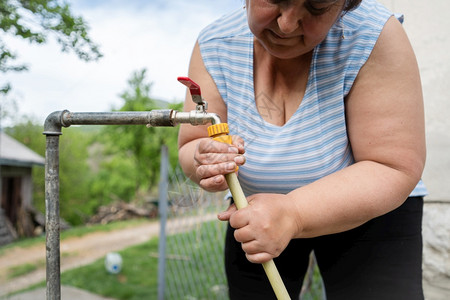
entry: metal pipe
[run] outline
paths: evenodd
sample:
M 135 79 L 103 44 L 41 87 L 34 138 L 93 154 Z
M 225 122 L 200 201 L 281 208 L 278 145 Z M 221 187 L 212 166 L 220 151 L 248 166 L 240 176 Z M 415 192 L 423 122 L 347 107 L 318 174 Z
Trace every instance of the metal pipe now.
M 143 112 L 130 111 L 110 112 L 71 112 L 67 110 L 54 112 L 47 117 L 44 127 L 44 134 L 56 134 L 61 135 L 61 127 L 68 127 L 72 125 L 144 125 L 158 127 L 172 127 L 182 123 L 196 125 L 217 124 L 221 122 L 219 116 L 214 113 L 208 113 L 202 110 L 196 110 L 188 112 L 180 112 L 169 109 L 155 110 Z
M 45 185 L 46 225 L 46 257 L 47 299 L 54 299 L 59 300 L 61 297 L 60 274 L 60 229 L 59 200 L 59 136 L 62 135 L 62 127 L 68 127 L 72 125 L 128 125 L 167 126 L 172 127 L 182 123 L 187 123 L 193 125 L 205 125 L 209 123 L 216 124 L 221 123 L 220 118 L 217 114 L 212 113 L 208 113 L 203 109 L 199 109 L 189 112 L 179 112 L 169 109 L 163 110 L 155 110 L 144 112 L 71 112 L 67 110 L 53 112 L 46 118 L 43 133 L 46 137 Z
M 45 173 L 45 200 L 46 214 L 45 212 L 46 228 L 46 287 L 47 299 L 61 299 L 60 274 L 60 228 L 59 205 L 59 137 L 62 133 L 61 118 L 63 111 L 60 112 L 54 112 L 47 117 L 44 125 L 46 138 Z
M 168 109 L 166 110 L 155 110 L 142 112 L 130 111 L 106 112 L 73 112 L 65 111 L 62 116 L 61 122 L 63 127 L 68 127 L 71 125 L 138 125 L 161 126 L 173 126 L 172 114 L 173 110 Z
M 59 205 L 59 134 L 49 135 L 46 136 L 46 150 L 45 173 L 45 192 L 46 222 L 46 263 L 47 295 L 47 299 L 60 299 L 61 292 L 60 283 L 60 228 Z

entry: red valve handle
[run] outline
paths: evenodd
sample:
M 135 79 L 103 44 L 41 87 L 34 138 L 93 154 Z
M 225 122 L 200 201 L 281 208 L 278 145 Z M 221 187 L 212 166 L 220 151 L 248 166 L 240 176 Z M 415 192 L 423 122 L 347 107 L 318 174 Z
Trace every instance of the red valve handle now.
M 196 95 L 201 96 L 200 86 L 188 77 L 178 77 L 177 80 L 189 88 L 191 95 Z

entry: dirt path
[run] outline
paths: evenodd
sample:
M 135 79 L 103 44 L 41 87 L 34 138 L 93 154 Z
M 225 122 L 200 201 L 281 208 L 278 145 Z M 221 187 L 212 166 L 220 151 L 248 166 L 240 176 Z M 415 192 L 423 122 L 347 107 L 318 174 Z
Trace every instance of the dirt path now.
M 156 221 L 118 230 L 107 232 L 99 232 L 88 234 L 82 237 L 75 237 L 66 239 L 62 241 L 60 246 L 61 258 L 61 272 L 77 267 L 92 263 L 96 260 L 105 256 L 108 252 L 121 250 L 130 246 L 140 244 L 158 235 L 160 227 L 159 222 Z M 42 281 L 46 279 L 45 261 L 46 257 L 45 248 L 45 243 L 26 248 L 14 248 L 6 250 L 0 257 L 0 297 Z M 6 277 L 7 270 L 15 266 L 25 265 L 23 264 L 34 264 L 38 266 L 38 269 L 26 275 L 16 278 L 8 280 Z M 190 217 L 182 221 L 184 225 L 188 224 L 192 226 L 184 226 L 178 231 L 188 230 L 193 226 L 201 222 L 215 219 L 216 215 L 212 214 L 200 217 Z M 173 222 L 169 221 L 168 226 L 169 228 Z M 180 222 L 178 218 L 176 222 Z

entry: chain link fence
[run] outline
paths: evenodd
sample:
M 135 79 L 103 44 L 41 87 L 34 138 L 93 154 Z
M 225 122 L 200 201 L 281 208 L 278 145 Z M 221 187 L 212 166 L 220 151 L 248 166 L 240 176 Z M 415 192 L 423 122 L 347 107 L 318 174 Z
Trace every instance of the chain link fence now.
M 158 280 L 163 286 L 159 299 L 173 300 L 171 299 L 201 300 L 228 299 L 227 283 L 224 266 L 224 243 L 227 224 L 218 220 L 216 216 L 220 212 L 226 209 L 229 203 L 224 198 L 227 193 L 209 193 L 203 190 L 186 178 L 181 169 L 177 168 L 173 171 L 168 179 L 167 216 L 166 220 L 160 220 L 167 225 L 162 226 L 164 232 L 159 238 L 165 245 L 163 252 L 159 254 L 160 259 L 164 258 L 164 272 Z M 300 298 L 304 300 L 320 300 L 325 299 L 320 275 L 312 255 L 310 266 L 303 285 Z
M 208 193 L 194 185 L 183 175 L 180 169 L 176 169 L 170 178 L 168 198 L 168 220 L 166 230 L 165 288 L 164 299 L 228 299 L 227 284 L 225 276 L 223 252 L 226 227 L 226 223 L 217 220 L 217 213 L 227 208 L 223 193 Z

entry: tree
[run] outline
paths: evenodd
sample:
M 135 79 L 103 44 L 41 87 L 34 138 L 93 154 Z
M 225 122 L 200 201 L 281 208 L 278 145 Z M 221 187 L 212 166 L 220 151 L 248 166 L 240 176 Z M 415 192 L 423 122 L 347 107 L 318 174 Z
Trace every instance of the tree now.
M 102 55 L 99 50 L 97 45 L 93 43 L 88 35 L 88 26 L 82 18 L 73 15 L 69 4 L 64 1 L 58 0 L 2 0 L 0 3 L 0 30 L 7 35 L 28 40 L 31 43 L 43 44 L 46 43 L 50 35 L 54 36 L 60 45 L 62 51 L 72 51 L 81 59 L 85 61 L 90 61 L 99 59 Z M 4 73 L 12 71 L 22 71 L 27 70 L 27 66 L 23 64 L 13 64 L 17 56 L 6 44 L 4 40 L 0 37 L 0 72 Z M 11 84 L 7 83 L 0 83 L 0 94 L 6 95 L 11 90 Z
M 168 145 L 171 164 L 174 168 L 178 161 L 177 140 L 178 128 L 165 128 L 161 127 L 151 128 L 141 125 L 125 125 L 121 126 L 74 126 L 67 128 L 63 128 L 63 134 L 60 140 L 60 216 L 73 225 L 82 224 L 100 205 L 104 205 L 118 199 L 128 201 L 148 195 L 157 185 L 159 179 L 160 157 L 160 151 L 162 143 Z M 151 83 L 146 81 L 146 69 L 133 73 L 128 83 L 129 87 L 121 96 L 125 103 L 118 111 L 147 111 L 158 108 L 171 108 L 177 110 L 182 110 L 182 103 L 170 104 L 150 98 Z M 7 133 L 39 154 L 45 156 L 45 137 L 42 133 L 43 129 L 41 124 L 34 120 L 26 117 L 12 127 L 6 129 Z M 36 208 L 43 212 L 45 207 L 45 197 L 44 184 L 45 176 L 43 167 L 34 167 L 33 172 L 33 180 L 34 188 L 33 202 Z
M 113 194 L 120 199 L 130 201 L 138 192 L 147 193 L 151 188 L 156 186 L 159 177 L 160 151 L 162 144 L 169 145 L 171 164 L 175 165 L 177 161 L 177 140 L 178 128 L 149 127 L 136 125 L 129 125 L 125 126 L 107 126 L 103 128 L 98 140 L 102 143 L 105 150 L 103 154 L 106 158 L 100 167 L 98 175 L 92 186 L 94 196 L 104 202 L 110 201 Z M 130 88 L 121 95 L 125 103 L 118 111 L 148 111 L 169 105 L 173 109 L 181 110 L 181 103 L 170 105 L 165 102 L 154 100 L 150 98 L 151 83 L 146 82 L 146 69 L 134 73 L 128 83 Z
M 69 128 L 63 128 L 63 134 L 60 140 L 59 154 L 60 166 L 60 216 L 73 225 L 81 224 L 94 212 L 98 205 L 97 201 L 90 196 L 89 189 L 93 175 L 88 163 L 88 148 L 94 137 L 94 133 L 85 130 L 85 127 L 73 127 Z M 8 134 L 40 155 L 45 156 L 46 138 L 42 133 L 43 131 L 42 125 L 33 119 L 23 118 L 20 122 L 9 128 L 5 128 Z M 33 167 L 33 205 L 43 213 L 45 210 L 45 171 L 44 167 Z

